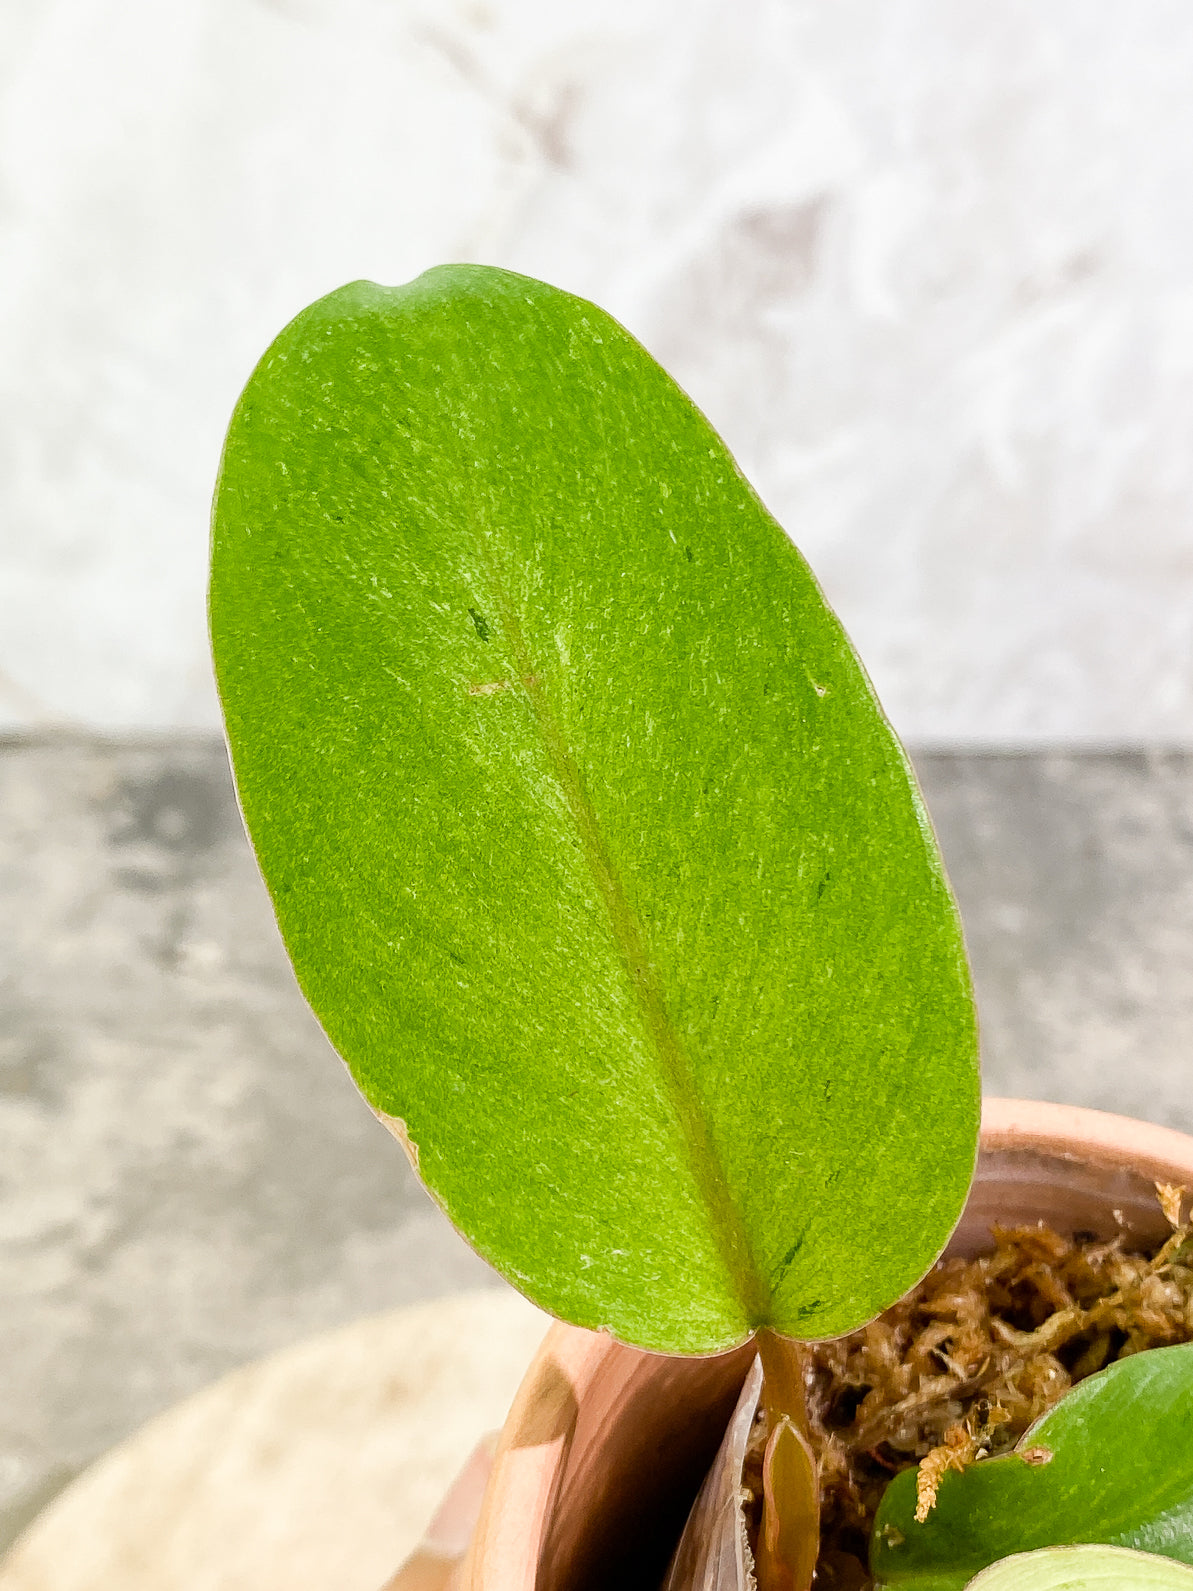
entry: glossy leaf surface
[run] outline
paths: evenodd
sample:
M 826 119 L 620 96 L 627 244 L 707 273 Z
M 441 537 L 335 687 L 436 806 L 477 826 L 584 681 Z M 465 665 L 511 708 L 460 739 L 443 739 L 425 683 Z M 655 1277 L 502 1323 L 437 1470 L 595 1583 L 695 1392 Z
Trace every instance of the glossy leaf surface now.
M 885 1494 L 874 1528 L 871 1565 L 880 1586 L 919 1591 L 959 1591 L 984 1567 L 1007 1556 L 1046 1546 L 1076 1543 L 1108 1543 L 1193 1563 L 1193 1344 L 1151 1350 L 1125 1359 L 1080 1383 L 1024 1436 L 1015 1453 L 979 1463 L 960 1474 L 945 1473 L 934 1509 L 923 1524 L 915 1524 L 915 1470 L 897 1476 Z
M 317 303 L 287 328 L 256 370 L 230 426 L 216 502 L 210 614 L 217 670 L 243 811 L 303 990 L 374 1108 L 404 1123 L 424 1180 L 477 1250 L 546 1309 L 645 1346 L 695 1352 L 727 1347 L 763 1323 L 808 1338 L 847 1331 L 905 1291 L 938 1253 L 963 1203 L 975 1151 L 978 1104 L 972 1002 L 958 923 L 912 776 L 849 645 L 797 552 L 764 509 L 703 417 L 623 328 L 590 304 L 525 278 L 478 267 L 444 267 L 393 290 L 359 282 Z
M 971 1581 L 965 1591 L 1193 1591 L 1193 1569 L 1160 1556 L 1104 1545 L 1082 1545 L 1046 1548 L 1008 1558 L 982 1572 Z

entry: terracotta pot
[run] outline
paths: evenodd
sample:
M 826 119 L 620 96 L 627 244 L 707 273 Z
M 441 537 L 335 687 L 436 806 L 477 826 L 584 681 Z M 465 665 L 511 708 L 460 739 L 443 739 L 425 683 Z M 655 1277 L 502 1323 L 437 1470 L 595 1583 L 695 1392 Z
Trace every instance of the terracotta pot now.
M 676 1358 L 640 1352 L 579 1328 L 554 1325 L 530 1368 L 501 1435 L 481 1515 L 462 1576 L 464 1591 L 633 1591 L 657 1587 L 694 1495 L 713 1456 L 754 1351 L 750 1346 L 713 1359 Z M 975 1184 L 948 1253 L 975 1254 L 990 1246 L 989 1224 L 1045 1221 L 1064 1233 L 1086 1232 L 1109 1237 L 1122 1228 L 1148 1242 L 1162 1239 L 1168 1229 L 1154 1194 L 1156 1181 L 1193 1186 L 1193 1137 L 1095 1110 L 991 1098 L 984 1105 L 981 1150 Z

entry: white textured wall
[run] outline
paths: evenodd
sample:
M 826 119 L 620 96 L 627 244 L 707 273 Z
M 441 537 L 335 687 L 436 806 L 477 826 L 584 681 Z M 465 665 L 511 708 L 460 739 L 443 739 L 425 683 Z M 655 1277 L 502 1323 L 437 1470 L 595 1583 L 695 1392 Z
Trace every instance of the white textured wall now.
M 529 271 L 600 300 L 657 351 L 708 412 L 822 576 L 903 734 L 921 742 L 1193 741 L 1193 9 L 1173 0 L 477 0 L 23 0 L 0 8 L 0 727 L 152 728 L 214 724 L 202 615 L 207 502 L 223 426 L 241 381 L 281 323 L 312 297 L 359 275 L 399 282 L 439 259 L 483 259 Z

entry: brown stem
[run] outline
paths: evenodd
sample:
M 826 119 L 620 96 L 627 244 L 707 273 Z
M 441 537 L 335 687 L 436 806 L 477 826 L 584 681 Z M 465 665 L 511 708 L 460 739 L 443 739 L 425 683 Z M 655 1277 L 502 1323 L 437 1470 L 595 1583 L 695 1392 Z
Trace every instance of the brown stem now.
M 756 1344 L 763 1368 L 763 1401 L 770 1429 L 774 1431 L 783 1417 L 789 1419 L 798 1432 L 806 1438 L 809 1430 L 806 1394 L 806 1374 L 809 1358 L 806 1345 L 778 1334 L 769 1329 L 762 1329 L 757 1333 Z
M 762 1511 L 755 1562 L 759 1591 L 810 1591 L 819 1548 L 819 1481 L 816 1461 L 809 1442 L 806 1391 L 807 1347 L 765 1329 L 756 1338 L 763 1369 L 763 1402 L 770 1432 L 764 1457 Z

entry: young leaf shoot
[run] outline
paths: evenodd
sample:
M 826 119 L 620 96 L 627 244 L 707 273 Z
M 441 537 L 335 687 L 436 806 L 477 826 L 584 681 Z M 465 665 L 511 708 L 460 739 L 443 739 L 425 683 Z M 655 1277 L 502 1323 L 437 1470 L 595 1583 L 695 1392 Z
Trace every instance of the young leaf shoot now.
M 915 1521 L 915 1471 L 896 1475 L 883 1498 L 873 1530 L 871 1561 L 876 1583 L 893 1591 L 961 1591 L 981 1569 L 1009 1555 L 1073 1543 L 1104 1543 L 1159 1555 L 1193 1565 L 1193 1347 L 1193 1343 L 1149 1350 L 1120 1360 L 1078 1384 L 1022 1438 L 1015 1452 L 942 1477 L 937 1502 L 922 1524 Z

